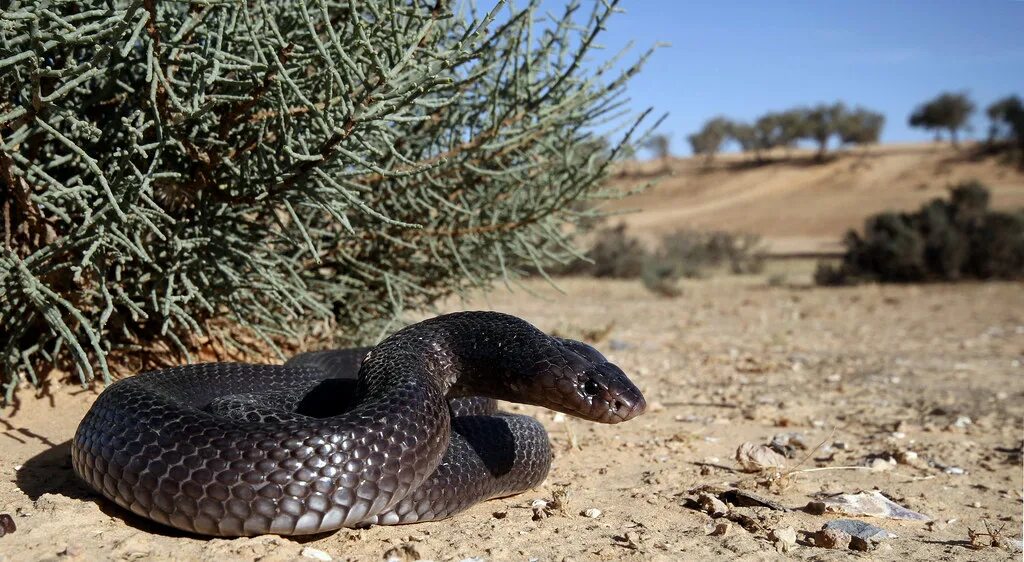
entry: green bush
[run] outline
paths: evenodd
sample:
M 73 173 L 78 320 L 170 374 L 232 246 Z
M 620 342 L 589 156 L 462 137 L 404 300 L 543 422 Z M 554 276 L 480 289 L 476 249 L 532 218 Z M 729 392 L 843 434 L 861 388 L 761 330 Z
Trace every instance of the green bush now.
M 592 130 L 619 116 L 624 89 L 646 55 L 634 65 L 591 65 L 597 40 L 619 2 L 595 2 L 588 16 L 574 0 L 548 18 L 534 2 L 518 10 L 499 3 L 487 14 L 446 2 L 147 2 L 127 0 L 82 3 L 11 0 L 0 12 L 0 253 L 0 375 L 8 400 L 18 383 L 56 365 L 88 382 L 96 374 L 111 380 L 108 356 L 170 347 L 186 358 L 204 342 L 261 355 L 282 345 L 373 342 L 407 311 L 555 257 L 571 255 L 571 235 L 585 216 L 573 210 L 573 201 L 601 199 L 600 186 L 625 143 L 599 150 Z M 620 122 L 628 140 L 638 122 Z
M 866 222 L 863 235 L 850 231 L 845 240 L 846 252 L 839 266 L 820 262 L 815 278 L 821 285 L 834 285 L 870 281 L 901 283 L 971 279 L 1024 279 L 1024 210 L 1008 213 L 989 211 L 989 191 L 978 182 L 968 182 L 953 188 L 949 200 L 936 199 L 924 205 L 915 213 L 882 213 L 869 218 Z
M 677 284 L 681 278 L 698 278 L 708 276 L 716 270 L 724 269 L 734 274 L 754 274 L 763 271 L 764 256 L 761 250 L 760 237 L 752 234 L 718 231 L 706 232 L 690 230 L 680 230 L 664 236 L 656 250 L 645 256 L 642 271 L 642 279 L 645 286 L 654 292 L 668 296 L 675 296 L 680 294 Z

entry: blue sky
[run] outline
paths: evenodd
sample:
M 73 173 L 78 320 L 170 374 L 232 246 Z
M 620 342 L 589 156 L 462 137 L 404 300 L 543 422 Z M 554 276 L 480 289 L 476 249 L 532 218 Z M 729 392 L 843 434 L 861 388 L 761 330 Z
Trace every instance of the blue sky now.
M 631 105 L 638 110 L 649 106 L 670 114 L 660 131 L 671 135 L 673 153 L 689 154 L 686 136 L 699 128 L 705 120 L 718 114 L 750 121 L 766 111 L 839 100 L 883 112 L 887 118 L 882 142 L 920 141 L 932 138 L 930 134 L 907 127 L 907 116 L 917 104 L 945 90 L 967 91 L 981 109 L 974 119 L 975 135 L 983 135 L 987 126 L 983 110 L 991 101 L 1012 93 L 1024 96 L 1024 1 L 997 0 L 833 1 L 799 1 L 785 0 L 741 1 L 625 0 L 622 5 L 626 12 L 613 17 L 599 42 L 612 54 L 632 40 L 637 54 L 658 40 L 672 44 L 658 51 L 630 86 Z M 560 13 L 561 1 L 547 0 L 544 7 Z

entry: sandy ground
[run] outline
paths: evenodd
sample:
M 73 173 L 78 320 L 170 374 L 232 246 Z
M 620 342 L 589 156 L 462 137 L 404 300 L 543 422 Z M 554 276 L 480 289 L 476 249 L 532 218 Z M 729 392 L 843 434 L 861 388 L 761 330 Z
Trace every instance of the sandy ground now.
M 924 201 L 947 196 L 949 187 L 966 180 L 978 179 L 990 188 L 993 207 L 1001 209 L 1024 208 L 1024 171 L 993 159 L 971 160 L 967 146 L 959 151 L 944 143 L 895 144 L 845 151 L 824 165 L 811 162 L 812 152 L 795 150 L 789 159 L 778 153 L 779 162 L 755 166 L 751 155 L 722 154 L 708 167 L 701 158 L 672 159 L 667 162 L 624 163 L 622 171 L 630 173 L 614 182 L 624 189 L 657 177 L 655 186 L 638 195 L 610 203 L 610 209 L 643 211 L 622 217 L 636 235 L 655 238 L 678 228 L 740 230 L 762 234 L 772 252 L 785 253 L 834 251 L 840 248 L 839 241 L 849 228 L 860 229 L 866 216 L 887 210 L 916 210 Z
M 269 536 L 228 540 L 187 536 L 145 522 L 91 493 L 73 477 L 68 458 L 68 441 L 96 394 L 64 385 L 36 398 L 26 389 L 18 411 L 5 410 L 0 419 L 0 512 L 12 514 L 18 531 L 0 538 L 0 560 L 309 560 L 318 555 L 340 560 L 421 559 L 448 560 L 623 560 L 774 559 L 971 560 L 1020 560 L 1011 547 L 970 548 L 969 531 L 990 527 L 1019 542 L 1022 523 L 1022 446 L 1024 413 L 1024 285 L 981 284 L 825 289 L 802 286 L 769 287 L 763 278 L 726 278 L 686 283 L 683 297 L 668 301 L 646 292 L 638 283 L 565 279 L 563 296 L 534 280 L 511 293 L 503 288 L 444 306 L 444 310 L 492 308 L 520 315 L 548 331 L 592 339 L 641 386 L 651 405 L 649 413 L 621 426 L 599 426 L 526 407 L 548 427 L 557 455 L 545 485 L 520 496 L 484 503 L 446 521 L 409 526 L 370 528 L 297 539 Z M 931 523 L 860 517 L 895 534 L 868 554 L 810 546 L 802 532 L 817 530 L 840 515 L 815 515 L 799 510 L 821 493 L 879 490 L 897 503 L 933 518 Z M 801 433 L 810 449 L 794 451 L 785 468 L 760 474 L 739 472 L 733 453 L 745 441 L 763 444 L 787 431 Z M 719 490 L 734 487 L 757 494 L 793 510 L 732 506 L 727 517 L 717 519 L 689 506 L 698 486 Z M 800 543 L 783 556 L 768 537 L 773 529 L 790 526 L 799 532 Z M 535 521 L 532 501 L 564 496 L 563 509 Z M 805 471 L 816 468 L 862 467 L 872 462 L 886 470 L 851 469 Z M 580 514 L 593 507 L 601 512 L 595 519 Z M 724 536 L 711 531 L 731 519 Z

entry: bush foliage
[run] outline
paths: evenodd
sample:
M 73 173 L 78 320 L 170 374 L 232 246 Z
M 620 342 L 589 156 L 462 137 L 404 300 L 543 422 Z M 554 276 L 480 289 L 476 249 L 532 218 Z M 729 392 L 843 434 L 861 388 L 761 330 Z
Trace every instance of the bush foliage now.
M 866 220 L 863 235 L 851 230 L 845 240 L 846 252 L 839 266 L 820 263 L 815 280 L 820 284 L 833 285 L 870 281 L 899 283 L 977 279 L 1024 279 L 1024 209 L 1010 213 L 989 210 L 989 191 L 978 182 L 969 182 L 953 188 L 949 200 L 935 199 L 914 213 L 881 213 Z
M 736 121 L 720 116 L 707 121 L 699 132 L 689 135 L 688 139 L 695 155 L 703 155 L 709 161 L 729 140 L 737 144 L 743 151 L 753 153 L 758 162 L 763 161 L 765 152 L 777 148 L 791 148 L 801 141 L 813 142 L 818 148 L 817 159 L 825 159 L 830 142 L 834 139 L 841 145 L 866 145 L 878 142 L 885 120 L 884 115 L 861 107 L 850 109 L 840 102 L 830 104 L 821 104 L 811 107 L 798 107 L 783 111 L 769 112 L 756 119 L 752 124 Z
M 570 203 L 602 196 L 597 188 L 625 144 L 595 152 L 594 126 L 619 118 L 625 84 L 640 65 L 583 65 L 619 2 L 596 2 L 589 18 L 571 1 L 561 15 L 545 20 L 534 1 L 522 9 L 453 13 L 446 2 L 166 2 L 111 0 L 85 10 L 80 2 L 14 1 L 0 11 L 0 191 L 4 241 L 0 256 L 0 370 L 8 399 L 19 380 L 37 381 L 37 372 L 56 364 L 77 372 L 83 384 L 98 372 L 109 382 L 108 354 L 143 349 L 158 340 L 186 355 L 206 336 L 236 350 L 254 341 L 262 348 L 300 339 L 346 343 L 376 339 L 401 312 L 569 252 L 573 224 L 588 217 Z M 618 130 L 629 139 L 629 121 Z
M 660 294 L 675 296 L 679 292 L 677 282 L 682 278 L 697 278 L 722 270 L 735 274 L 752 274 L 762 271 L 764 259 L 760 237 L 752 234 L 717 231 L 709 232 L 682 230 L 670 233 L 661 238 L 656 248 L 649 249 L 637 239 L 628 234 L 624 223 L 596 230 L 590 248 L 582 259 L 572 261 L 556 271 L 560 275 L 586 275 L 602 278 L 641 279 L 646 287 Z

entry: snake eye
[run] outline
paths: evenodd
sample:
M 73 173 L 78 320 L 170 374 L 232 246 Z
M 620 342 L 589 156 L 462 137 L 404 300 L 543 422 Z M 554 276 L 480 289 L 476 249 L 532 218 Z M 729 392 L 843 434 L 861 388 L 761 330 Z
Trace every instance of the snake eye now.
M 584 393 L 588 396 L 595 396 L 601 391 L 601 387 L 597 383 L 591 379 L 589 379 L 583 384 L 583 389 Z

